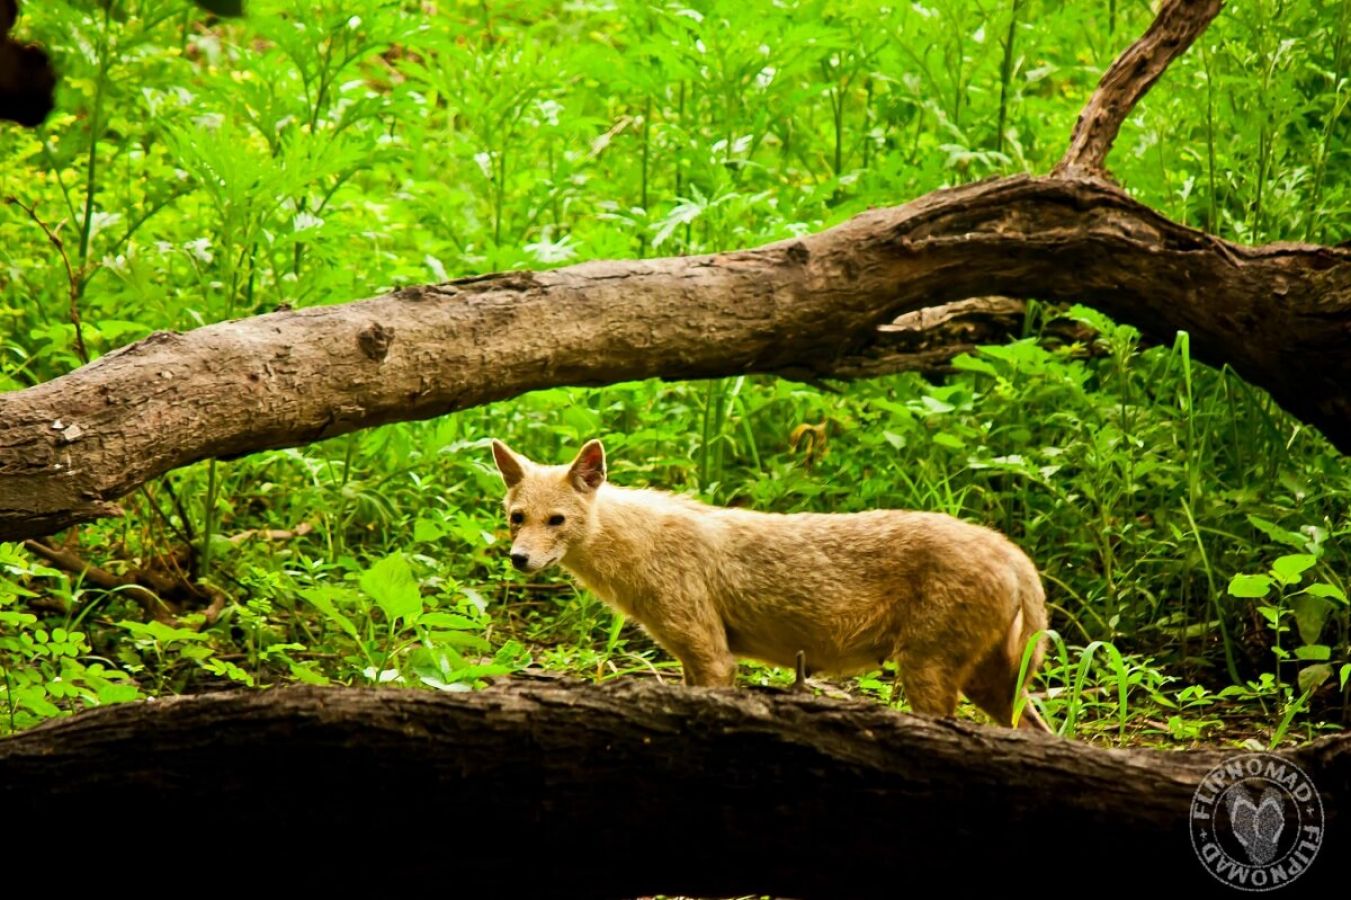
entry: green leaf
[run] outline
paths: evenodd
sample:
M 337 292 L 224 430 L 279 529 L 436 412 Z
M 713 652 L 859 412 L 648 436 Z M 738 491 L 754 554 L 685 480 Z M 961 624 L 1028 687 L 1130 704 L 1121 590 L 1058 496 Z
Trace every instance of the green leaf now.
M 0 599 L 7 595 L 18 597 L 36 597 L 40 594 L 22 587 L 9 579 L 0 577 Z M 54 576 L 61 576 L 59 572 L 41 567 L 35 567 L 34 574 L 38 574 Z
M 41 716 L 48 717 L 60 715 L 60 709 L 49 701 L 44 690 L 39 685 L 29 688 L 15 691 L 18 704 Z
M 1291 604 L 1300 636 L 1305 644 L 1315 644 L 1319 638 L 1327 618 L 1334 607 L 1331 602 L 1323 598 L 1305 593 L 1291 599 Z
M 1308 547 L 1309 540 L 1303 535 L 1286 530 L 1267 520 L 1254 515 L 1247 515 L 1248 522 L 1273 540 L 1302 550 Z
M 1344 691 L 1349 679 L 1351 679 L 1351 663 L 1343 665 L 1339 672 L 1339 689 Z
M 435 611 L 437 612 L 428 612 L 418 617 L 418 624 L 431 628 L 436 628 L 480 631 L 485 627 L 485 623 L 477 621 L 469 617 L 459 614 Z
M 125 343 L 144 336 L 151 330 L 146 324 L 132 321 L 103 319 L 97 323 L 97 328 L 104 340 L 114 345 Z
M 211 552 L 213 557 L 218 558 L 229 558 L 238 552 L 240 545 L 236 542 L 230 540 L 227 536 L 217 533 L 210 535 Z
M 1316 564 L 1317 558 L 1311 554 L 1291 554 L 1277 558 L 1272 565 L 1272 572 L 1278 580 L 1287 585 L 1297 584 L 1301 579 L 1303 573 Z
M 522 644 L 514 640 L 508 640 L 494 655 L 494 664 L 509 666 L 514 670 L 528 667 L 531 662 L 531 656 L 529 650 Z
M 422 600 L 420 588 L 402 554 L 396 553 L 382 559 L 361 575 L 359 582 L 363 590 L 372 597 L 391 620 L 408 621 L 422 612 Z
M 135 685 L 129 684 L 108 682 L 99 685 L 96 692 L 98 698 L 101 703 L 107 704 L 127 702 L 137 699 L 141 694 Z
M 487 677 L 497 677 L 509 674 L 514 671 L 511 666 L 495 664 L 475 664 L 456 669 L 452 674 L 454 681 L 463 683 Z
M 118 626 L 135 635 L 149 638 L 159 643 L 203 641 L 208 639 L 207 635 L 184 628 L 175 628 L 153 620 L 147 623 L 141 623 L 128 620 L 118 621 Z
M 248 686 L 253 686 L 254 680 L 248 672 L 231 662 L 218 659 L 213 659 L 203 664 L 203 668 L 215 674 L 223 676 Z
M 199 7 L 215 15 L 223 17 L 240 17 L 244 15 L 243 6 L 243 0 L 193 0 Z
M 1109 317 L 1097 310 L 1074 303 L 1065 313 L 1066 317 L 1083 322 L 1097 331 L 1104 333 L 1109 333 L 1118 327 Z
M 1228 586 L 1228 593 L 1232 596 L 1240 598 L 1256 598 L 1265 597 L 1271 588 L 1271 580 L 1267 575 L 1259 574 L 1236 574 L 1231 580 Z
M 1331 658 L 1331 649 L 1328 645 L 1318 644 L 1311 644 L 1296 648 L 1294 656 L 1298 659 L 1305 660 L 1326 661 Z
M 1301 669 L 1298 674 L 1298 685 L 1302 693 L 1308 693 L 1326 681 L 1332 675 L 1332 667 L 1325 664 L 1315 664 Z
M 439 648 L 449 646 L 461 649 L 473 650 L 487 653 L 491 648 L 489 642 L 481 636 L 460 631 L 442 631 L 440 632 L 431 632 L 428 636 L 431 644 Z
M 436 523 L 426 518 L 418 518 L 414 524 L 414 540 L 419 543 L 426 543 L 438 541 L 445 536 L 445 531 Z
M 337 609 L 333 602 L 335 597 L 347 593 L 341 589 L 330 586 L 320 586 L 299 591 L 300 595 L 318 609 L 329 619 L 352 638 L 357 639 L 359 634 L 351 619 Z
M 477 610 L 480 615 L 486 615 L 487 603 L 478 592 L 471 588 L 464 587 L 462 592 L 471 605 Z
M 330 684 L 330 679 L 311 668 L 312 663 L 300 663 L 287 659 L 288 665 L 293 676 L 303 683 L 322 686 Z
M 1305 589 L 1304 593 L 1313 596 L 1338 601 L 1345 604 L 1347 600 L 1345 593 L 1339 588 L 1331 584 L 1323 582 L 1318 582 Z
M 951 366 L 956 369 L 984 374 L 997 377 L 999 371 L 990 363 L 983 359 L 962 353 L 952 359 Z

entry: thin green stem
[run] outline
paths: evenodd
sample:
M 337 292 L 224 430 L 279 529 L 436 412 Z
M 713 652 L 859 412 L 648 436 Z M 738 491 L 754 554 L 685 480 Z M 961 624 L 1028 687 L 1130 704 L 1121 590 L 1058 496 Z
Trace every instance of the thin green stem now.
M 1214 75 L 1211 65 L 1211 55 L 1202 48 L 1201 55 L 1203 68 L 1206 74 L 1206 94 L 1207 98 L 1206 123 L 1207 165 L 1209 186 L 1208 209 L 1206 230 L 1214 233 L 1218 227 L 1217 205 L 1218 201 L 1215 129 L 1215 96 Z
M 84 270 L 88 256 L 97 183 L 97 148 L 100 131 L 103 126 L 103 105 L 106 89 L 111 53 L 109 34 L 113 2 L 104 5 L 104 24 L 98 49 L 99 57 L 98 74 L 96 78 L 93 110 L 89 124 L 89 144 L 86 168 L 86 194 L 78 257 L 80 270 Z
M 1001 82 L 996 134 L 996 151 L 1003 152 L 1004 147 L 1009 91 L 1014 61 L 1014 50 L 1019 14 L 1023 0 L 1011 0 L 1008 28 L 1003 47 L 1003 57 L 1001 67 Z
M 1221 636 L 1227 671 L 1232 683 L 1236 685 L 1243 684 L 1238 671 L 1231 638 L 1227 629 L 1225 611 L 1221 603 L 1221 598 L 1200 530 L 1197 526 L 1190 504 L 1184 501 L 1182 507 L 1189 524 L 1192 535 L 1202 562 L 1214 611 Z
M 213 458 L 208 461 L 208 480 L 203 517 L 203 525 L 200 537 L 199 566 L 199 578 L 209 575 L 212 553 L 212 544 L 217 524 L 216 519 L 216 506 L 218 491 L 217 460 Z
M 641 133 L 641 158 L 640 207 L 645 217 L 648 215 L 649 207 L 650 134 L 653 105 L 651 92 L 645 96 L 643 115 L 643 125 Z M 645 257 L 647 252 L 647 229 L 639 229 L 639 257 Z

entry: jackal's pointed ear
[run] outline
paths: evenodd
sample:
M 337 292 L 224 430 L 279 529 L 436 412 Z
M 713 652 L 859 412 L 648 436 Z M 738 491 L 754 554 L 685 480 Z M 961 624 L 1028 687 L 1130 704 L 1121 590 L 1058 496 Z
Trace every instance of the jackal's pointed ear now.
M 606 479 L 606 467 L 604 447 L 600 441 L 593 439 L 589 441 L 582 447 L 569 470 L 569 479 L 576 489 L 582 492 L 595 491 Z
M 506 486 L 510 489 L 520 482 L 525 474 L 525 468 L 522 458 L 519 457 L 501 441 L 494 439 L 492 445 L 494 460 Z

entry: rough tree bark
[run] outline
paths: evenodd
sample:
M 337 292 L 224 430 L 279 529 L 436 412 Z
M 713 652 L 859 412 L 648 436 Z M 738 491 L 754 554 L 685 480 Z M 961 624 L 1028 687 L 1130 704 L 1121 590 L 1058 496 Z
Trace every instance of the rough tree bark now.
M 512 684 L 473 694 L 303 688 L 196 696 L 98 709 L 0 742 L 0 840 L 11 854 L 68 830 L 73 819 L 112 824 L 145 849 L 167 828 L 196 828 L 201 854 L 181 844 L 143 857 L 157 878 L 202 877 L 218 855 L 234 869 L 251 854 L 286 860 L 298 883 L 444 885 L 452 896 L 628 898 L 660 892 L 690 896 L 761 895 L 801 898 L 898 897 L 922 885 L 951 884 L 963 897 L 985 889 L 1037 894 L 1062 884 L 1108 896 L 1228 894 L 1196 861 L 1188 833 L 1188 806 L 1203 773 L 1230 754 L 1220 752 L 1106 751 L 1043 735 L 902 715 L 877 705 L 756 691 L 724 692 L 633 682 L 602 686 Z M 1320 789 L 1327 816 L 1326 844 L 1297 886 L 1302 894 L 1342 886 L 1351 784 L 1351 737 L 1328 738 L 1289 754 Z M 68 853 L 87 866 L 90 853 L 122 856 L 127 850 L 106 834 Z
M 383 423 L 429 417 L 549 386 L 602 384 L 646 377 L 701 378 L 757 371 L 807 379 L 867 374 L 906 363 L 883 345 L 879 326 L 919 309 L 992 294 L 1084 302 L 1163 340 L 1184 328 L 1198 358 L 1231 366 L 1347 451 L 1351 440 L 1351 249 L 1292 244 L 1244 247 L 1178 224 L 1127 197 L 1106 175 L 1104 157 L 1129 109 L 1218 14 L 1221 0 L 1165 0 L 1150 30 L 1113 64 L 1081 116 L 1065 156 L 1051 177 L 1014 176 L 938 191 L 896 208 L 872 210 L 824 233 L 749 250 L 675 259 L 588 263 L 554 271 L 509 273 L 404 289 L 374 300 L 271 314 L 178 333 L 159 333 L 51 382 L 0 397 L 0 540 L 34 536 L 119 511 L 114 501 L 147 480 L 187 463 L 304 443 Z

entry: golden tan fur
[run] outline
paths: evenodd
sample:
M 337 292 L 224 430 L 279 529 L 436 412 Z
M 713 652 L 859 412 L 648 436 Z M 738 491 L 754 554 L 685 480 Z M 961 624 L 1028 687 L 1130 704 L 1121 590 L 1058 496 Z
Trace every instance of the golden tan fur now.
M 494 441 L 494 456 L 508 489 L 506 507 L 511 524 L 513 563 L 526 572 L 559 563 L 607 603 L 640 622 L 683 665 L 686 682 L 693 685 L 732 686 L 739 656 L 791 667 L 802 650 L 809 670 L 846 673 L 876 668 L 887 659 L 896 659 L 908 699 L 917 712 L 941 716 L 953 715 L 961 691 L 999 723 L 1012 724 L 1018 674 L 1026 641 L 1046 626 L 1043 588 L 1029 557 L 999 533 L 943 514 L 893 510 L 840 514 L 776 514 L 715 507 L 661 491 L 622 488 L 605 482 L 604 450 L 598 441 L 589 441 L 570 466 L 540 466 Z M 1029 703 L 1019 723 L 1025 727 L 1046 728 Z M 1040 644 L 1031 659 L 1029 675 L 1042 660 Z

